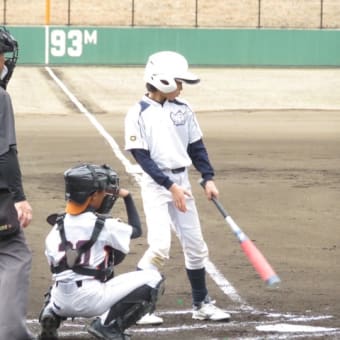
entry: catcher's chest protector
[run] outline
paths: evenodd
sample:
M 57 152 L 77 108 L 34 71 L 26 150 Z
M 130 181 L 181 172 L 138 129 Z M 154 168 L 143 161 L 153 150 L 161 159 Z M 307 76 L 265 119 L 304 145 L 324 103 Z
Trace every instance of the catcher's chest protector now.
M 51 266 L 52 273 L 59 273 L 65 270 L 72 270 L 78 274 L 92 276 L 101 281 L 105 281 L 109 278 L 113 277 L 113 265 L 106 267 L 102 266 L 98 269 L 84 266 L 79 263 L 82 255 L 91 248 L 96 241 L 97 241 L 98 237 L 104 226 L 106 217 L 98 214 L 95 224 L 90 240 L 89 240 L 76 249 L 73 249 L 70 242 L 68 242 L 66 238 L 64 226 L 65 213 L 57 217 L 56 221 L 62 242 L 63 247 L 65 250 L 65 256 L 58 266 Z

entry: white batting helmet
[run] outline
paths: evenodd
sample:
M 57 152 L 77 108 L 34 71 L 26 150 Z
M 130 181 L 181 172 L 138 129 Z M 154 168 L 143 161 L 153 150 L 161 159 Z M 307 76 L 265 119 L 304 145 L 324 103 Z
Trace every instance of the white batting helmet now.
M 196 75 L 188 71 L 188 63 L 185 57 L 178 53 L 171 51 L 162 51 L 151 55 L 149 57 L 145 68 L 144 77 L 145 82 L 151 84 L 160 91 L 164 93 L 169 93 L 175 91 L 177 88 L 176 79 L 190 84 L 197 84 L 200 80 Z

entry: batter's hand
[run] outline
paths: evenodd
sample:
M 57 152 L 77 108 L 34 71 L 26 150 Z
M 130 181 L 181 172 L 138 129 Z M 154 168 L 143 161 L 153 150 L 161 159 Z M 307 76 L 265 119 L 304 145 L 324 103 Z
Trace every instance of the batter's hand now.
M 191 193 L 180 186 L 174 183 L 169 189 L 172 195 L 176 208 L 182 212 L 186 212 L 187 211 L 186 202 L 186 196 L 190 197 L 192 196 Z
M 123 188 L 119 188 L 118 196 L 122 198 L 123 198 L 129 195 L 129 191 L 128 190 Z
M 32 209 L 28 201 L 21 201 L 15 203 L 15 207 L 17 211 L 18 217 L 21 227 L 25 228 L 26 227 L 28 226 L 32 219 Z
M 209 180 L 205 182 L 205 186 L 204 187 L 206 196 L 210 201 L 214 196 L 214 198 L 218 198 L 219 193 L 217 188 L 213 180 Z

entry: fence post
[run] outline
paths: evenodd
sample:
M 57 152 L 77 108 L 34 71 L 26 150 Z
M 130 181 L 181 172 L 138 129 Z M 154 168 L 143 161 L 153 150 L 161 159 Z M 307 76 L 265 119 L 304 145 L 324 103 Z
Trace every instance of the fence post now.
M 323 7 L 324 1 L 322 0 L 320 0 L 320 29 L 324 28 L 323 27 Z
M 5 26 L 6 24 L 6 16 L 7 4 L 7 0 L 4 0 L 3 16 L 3 22 Z
M 71 24 L 71 0 L 68 0 L 68 21 L 67 25 L 70 26 Z
M 135 4 L 134 0 L 132 0 L 131 13 L 131 26 L 134 27 L 135 23 Z
M 198 25 L 198 0 L 195 0 L 195 26 L 197 29 Z
M 45 0 L 45 25 L 50 25 L 50 4 L 51 6 L 50 0 Z
M 258 0 L 258 28 L 261 28 L 261 0 Z

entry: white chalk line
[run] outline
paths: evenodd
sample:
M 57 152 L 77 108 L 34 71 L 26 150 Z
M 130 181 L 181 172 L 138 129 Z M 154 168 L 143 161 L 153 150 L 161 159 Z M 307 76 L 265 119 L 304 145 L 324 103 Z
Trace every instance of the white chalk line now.
M 111 147 L 115 155 L 122 163 L 127 173 L 134 177 L 135 181 L 140 185 L 141 176 L 141 172 L 140 168 L 137 164 L 133 164 L 125 157 L 116 141 L 114 139 L 96 119 L 67 87 L 55 74 L 48 65 L 45 69 L 51 77 L 71 101 L 89 120 L 97 130 L 105 139 Z M 233 302 L 238 304 L 241 310 L 256 313 L 260 312 L 249 305 L 246 302 L 237 292 L 237 291 L 223 275 L 214 265 L 209 259 L 206 265 L 206 269 L 208 273 L 217 285 Z M 225 327 L 234 323 L 230 322 L 221 325 L 217 323 L 186 325 L 165 328 L 167 327 L 148 328 L 143 330 L 146 332 L 153 331 L 162 331 L 166 332 L 182 330 L 190 330 L 198 328 L 211 327 Z M 330 334 L 340 334 L 340 329 L 336 328 L 329 328 L 308 326 L 302 325 L 300 329 L 304 329 L 300 332 L 306 332 L 309 329 L 310 336 L 318 336 L 317 334 L 322 333 L 323 335 Z M 274 332 L 272 331 L 291 333 L 291 328 L 295 328 L 293 332 L 299 332 L 297 325 L 293 325 L 290 329 L 289 324 L 282 323 L 276 324 L 276 329 L 264 326 L 262 321 L 259 321 L 258 331 Z M 67 336 L 87 334 L 86 330 L 73 333 L 66 332 Z M 243 323 L 238 322 L 236 327 L 247 327 L 249 321 Z M 190 311 L 184 312 L 176 312 L 166 311 L 160 314 L 190 313 Z M 302 316 L 295 316 L 302 321 L 307 321 L 308 317 Z M 143 329 L 132 329 L 133 332 L 141 332 Z M 285 314 L 275 313 L 280 319 Z M 32 323 L 38 323 L 38 320 L 27 320 Z M 293 338 L 293 334 L 289 334 L 289 339 Z M 250 339 L 256 339 L 259 337 L 254 337 Z M 64 333 L 60 331 L 60 336 Z
M 249 314 L 262 314 L 261 321 L 254 321 L 250 320 L 246 321 L 214 322 L 196 322 L 193 324 L 184 324 L 170 327 L 158 326 L 154 326 L 146 327 L 136 326 L 129 328 L 129 332 L 133 334 L 146 334 L 150 333 L 155 334 L 180 332 L 185 332 L 206 329 L 218 329 L 226 332 L 226 335 L 235 330 L 240 331 L 244 330 L 248 333 L 251 328 L 261 334 L 266 334 L 266 339 L 296 339 L 308 335 L 309 338 L 334 335 L 340 335 L 340 328 L 313 326 L 305 324 L 309 322 L 331 319 L 331 315 L 315 315 L 305 316 L 288 313 L 284 314 L 261 312 L 253 312 Z M 60 338 L 69 337 L 77 337 L 84 338 L 89 337 L 85 326 L 90 322 L 84 318 L 78 318 L 73 321 L 64 321 L 59 331 Z M 178 316 L 187 314 L 191 314 L 191 310 L 183 310 L 181 311 L 159 311 L 158 314 L 170 318 L 174 316 Z M 237 336 L 238 340 L 255 339 L 263 339 L 263 336 L 257 336 L 249 337 L 249 335 L 245 338 Z M 31 326 L 38 326 L 38 320 L 35 319 L 28 322 Z M 232 315 L 240 314 L 239 310 L 227 310 Z M 227 335 L 226 339 L 234 339 Z M 269 335 L 265 333 L 272 333 L 278 333 Z M 303 321 L 304 324 L 297 323 Z

